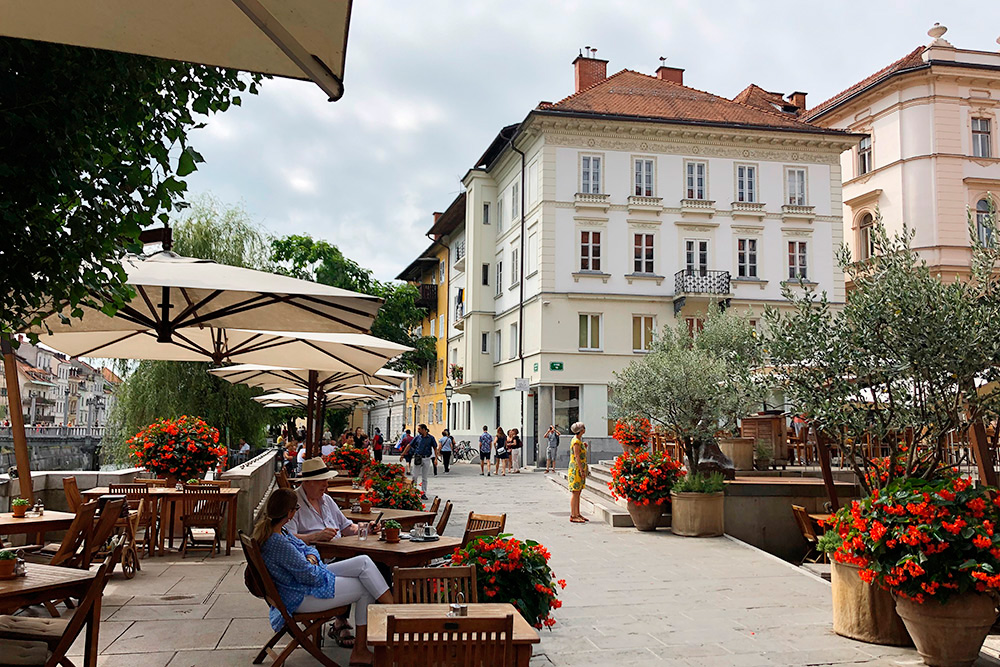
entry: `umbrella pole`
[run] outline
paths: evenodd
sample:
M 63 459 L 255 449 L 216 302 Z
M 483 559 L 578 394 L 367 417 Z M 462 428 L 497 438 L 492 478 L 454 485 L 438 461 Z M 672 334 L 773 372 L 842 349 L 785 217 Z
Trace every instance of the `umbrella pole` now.
M 311 458 L 316 456 L 315 437 L 315 419 L 316 389 L 318 382 L 318 372 L 311 370 L 308 377 L 308 392 L 306 414 L 306 458 Z
M 10 416 L 20 491 L 20 496 L 34 503 L 33 490 L 30 465 L 30 458 L 26 441 L 25 427 L 17 374 L 16 359 L 10 340 L 0 335 L 0 351 L 2 351 L 5 377 L 8 397 L 8 411 Z

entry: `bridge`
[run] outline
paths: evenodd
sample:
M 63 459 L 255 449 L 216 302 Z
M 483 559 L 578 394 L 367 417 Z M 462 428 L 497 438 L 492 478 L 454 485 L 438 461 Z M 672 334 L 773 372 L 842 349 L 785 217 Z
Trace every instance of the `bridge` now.
M 100 463 L 100 445 L 105 431 L 105 427 L 73 426 L 26 426 L 26 436 L 32 470 L 98 470 Z M 12 428 L 8 427 L 0 427 L 0 472 L 8 470 L 15 462 Z

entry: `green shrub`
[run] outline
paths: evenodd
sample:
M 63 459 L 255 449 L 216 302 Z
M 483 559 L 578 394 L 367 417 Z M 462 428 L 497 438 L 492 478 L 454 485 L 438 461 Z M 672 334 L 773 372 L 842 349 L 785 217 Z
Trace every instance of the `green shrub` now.
M 721 473 L 716 472 L 707 475 L 700 473 L 691 473 L 679 479 L 673 486 L 673 491 L 678 492 L 711 493 L 715 493 L 723 491 L 725 487 L 724 479 Z

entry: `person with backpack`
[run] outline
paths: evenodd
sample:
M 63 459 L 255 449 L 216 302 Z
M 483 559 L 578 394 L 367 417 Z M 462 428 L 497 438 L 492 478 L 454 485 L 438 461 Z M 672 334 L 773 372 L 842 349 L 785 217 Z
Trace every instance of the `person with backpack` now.
M 444 470 L 445 474 L 449 473 L 449 466 L 452 454 L 454 443 L 454 441 L 448 429 L 444 429 L 442 432 L 441 439 L 439 440 L 438 455 L 442 457 Z
M 370 442 L 373 456 L 373 459 L 377 462 L 382 462 L 383 454 L 383 448 L 384 440 L 379 428 L 376 427 Z
M 490 459 L 493 442 L 493 436 L 489 433 L 488 426 L 484 425 L 483 432 L 479 438 L 479 447 L 480 457 L 481 475 L 490 476 Z

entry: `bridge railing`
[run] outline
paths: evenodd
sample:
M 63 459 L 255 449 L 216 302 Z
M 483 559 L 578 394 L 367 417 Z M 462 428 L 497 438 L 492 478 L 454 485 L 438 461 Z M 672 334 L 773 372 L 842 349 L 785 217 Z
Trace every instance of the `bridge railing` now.
M 52 438 L 83 438 L 87 437 L 102 438 L 106 427 L 100 426 L 91 427 L 85 426 L 25 426 L 25 435 L 31 438 L 38 437 L 43 438 L 47 437 Z M 12 438 L 12 431 L 11 427 L 0 426 L 0 438 Z

